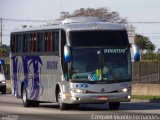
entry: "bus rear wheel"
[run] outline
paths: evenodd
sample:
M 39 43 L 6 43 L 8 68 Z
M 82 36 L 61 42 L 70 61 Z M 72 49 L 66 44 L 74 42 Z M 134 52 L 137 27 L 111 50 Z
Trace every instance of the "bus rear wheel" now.
M 23 89 L 22 93 L 22 97 L 23 105 L 26 107 L 32 107 L 30 106 L 34 107 L 38 107 L 39 105 L 39 101 L 29 100 L 28 97 L 26 89 L 23 87 L 22 91 Z
M 39 107 L 39 103 L 40 105 L 39 101 L 32 101 L 31 106 L 34 107 Z
M 112 110 L 118 110 L 120 106 L 120 102 L 110 102 L 108 103 L 109 105 L 109 109 Z
M 25 88 L 23 86 L 22 91 L 22 99 L 24 107 L 31 107 L 32 103 L 32 101 L 28 100 L 27 92 Z
M 60 90 L 59 91 L 57 97 L 57 99 L 59 107 L 60 110 L 64 110 L 68 109 L 68 104 L 62 102 L 62 94 Z

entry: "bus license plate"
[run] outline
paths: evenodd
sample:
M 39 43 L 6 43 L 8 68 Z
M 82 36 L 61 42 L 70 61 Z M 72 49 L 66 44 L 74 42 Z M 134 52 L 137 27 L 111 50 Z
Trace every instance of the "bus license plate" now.
M 98 100 L 107 100 L 108 99 L 107 96 L 100 96 L 99 95 Z

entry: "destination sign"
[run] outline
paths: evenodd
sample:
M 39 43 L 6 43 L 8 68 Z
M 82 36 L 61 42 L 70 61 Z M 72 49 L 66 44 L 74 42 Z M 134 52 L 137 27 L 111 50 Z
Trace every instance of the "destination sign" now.
M 104 49 L 104 53 L 125 53 L 126 49 Z
M 45 69 L 49 69 L 47 70 L 52 69 L 57 70 L 58 68 L 58 62 L 56 61 L 47 61 L 47 68 Z

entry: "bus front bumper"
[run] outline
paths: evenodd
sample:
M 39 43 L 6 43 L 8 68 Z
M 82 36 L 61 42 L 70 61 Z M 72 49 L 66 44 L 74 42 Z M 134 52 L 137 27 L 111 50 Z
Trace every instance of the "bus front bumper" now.
M 76 93 L 71 95 L 70 98 L 70 103 L 73 104 L 93 103 L 99 103 L 114 102 L 129 102 L 131 99 L 131 93 L 129 92 L 125 92 L 127 93 L 115 93 L 99 94 L 86 94 L 88 93 L 80 94 Z

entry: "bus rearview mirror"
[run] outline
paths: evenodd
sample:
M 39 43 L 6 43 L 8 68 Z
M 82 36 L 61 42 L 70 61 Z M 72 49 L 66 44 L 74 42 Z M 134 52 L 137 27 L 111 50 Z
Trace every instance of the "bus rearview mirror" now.
M 70 47 L 67 45 L 65 45 L 64 48 L 64 58 L 65 62 L 69 63 L 70 61 L 71 63 L 71 54 Z
M 136 62 L 140 61 L 140 51 L 139 47 L 135 44 L 132 44 L 133 54 L 134 62 Z

